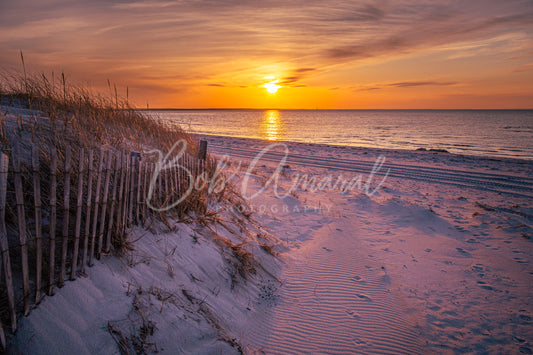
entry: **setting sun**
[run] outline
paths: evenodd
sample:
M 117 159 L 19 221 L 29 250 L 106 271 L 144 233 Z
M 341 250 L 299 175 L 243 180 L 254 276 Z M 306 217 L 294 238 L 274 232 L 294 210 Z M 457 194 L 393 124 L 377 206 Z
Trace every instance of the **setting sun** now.
M 269 83 L 266 83 L 263 85 L 269 93 L 276 93 L 277 91 L 281 86 L 274 84 L 278 81 L 277 80 Z

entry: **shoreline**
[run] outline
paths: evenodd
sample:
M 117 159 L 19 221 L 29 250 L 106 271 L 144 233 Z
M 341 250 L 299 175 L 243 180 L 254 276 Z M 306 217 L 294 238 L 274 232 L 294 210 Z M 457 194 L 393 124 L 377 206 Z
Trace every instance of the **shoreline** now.
M 298 145 L 324 147 L 329 147 L 341 149 L 351 149 L 356 152 L 354 153 L 367 151 L 373 153 L 384 154 L 388 153 L 409 154 L 447 154 L 451 156 L 448 158 L 458 157 L 466 159 L 475 159 L 493 161 L 508 161 L 522 164 L 533 163 L 533 157 L 517 157 L 495 156 L 488 156 L 469 154 L 460 154 L 436 148 L 429 149 L 423 148 L 424 150 L 419 148 L 415 149 L 403 149 L 371 147 L 351 145 L 340 145 L 324 143 L 316 143 L 278 140 L 274 141 L 270 141 L 265 139 L 240 136 L 231 136 L 197 133 L 191 133 L 191 135 L 201 138 L 216 140 L 238 140 L 249 141 L 258 144 L 263 144 L 282 143 L 290 145 Z

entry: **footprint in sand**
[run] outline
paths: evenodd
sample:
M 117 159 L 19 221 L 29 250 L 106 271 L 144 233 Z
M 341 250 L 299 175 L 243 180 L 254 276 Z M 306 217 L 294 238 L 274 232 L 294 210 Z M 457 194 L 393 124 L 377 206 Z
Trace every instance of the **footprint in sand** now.
M 529 261 L 521 259 L 523 258 L 516 257 L 514 259 L 517 263 L 524 264 L 528 264 L 529 262 Z
M 532 352 L 530 348 L 526 346 L 521 346 L 519 349 L 520 353 L 525 354 L 532 354 Z
M 359 339 L 354 338 L 353 341 L 355 345 L 359 345 L 359 346 L 367 344 L 366 341 Z
M 532 320 L 533 319 L 530 316 L 526 315 L 521 314 L 523 315 L 519 315 L 519 320 L 522 322 L 526 323 L 530 323 Z
M 435 306 L 426 307 L 430 310 L 433 311 L 437 311 L 441 310 L 441 307 L 437 305 L 433 305 Z
M 467 257 L 472 257 L 472 255 L 468 252 L 462 248 L 456 248 L 456 249 L 462 256 Z
M 357 294 L 356 296 L 360 299 L 370 302 L 372 302 L 372 299 L 369 297 L 363 294 Z
M 481 281 L 477 281 L 478 286 L 484 289 L 489 290 L 494 290 L 494 288 L 486 283 L 486 282 Z
M 346 310 L 346 313 L 350 316 L 354 318 L 359 320 L 360 318 L 361 320 L 361 316 L 357 313 L 351 310 Z
M 484 268 L 482 264 L 477 264 L 473 266 L 472 265 L 472 270 L 476 272 L 480 272 L 484 271 Z
M 362 277 L 358 276 L 354 276 L 351 278 L 349 279 L 355 282 L 361 283 L 365 283 L 364 279 Z

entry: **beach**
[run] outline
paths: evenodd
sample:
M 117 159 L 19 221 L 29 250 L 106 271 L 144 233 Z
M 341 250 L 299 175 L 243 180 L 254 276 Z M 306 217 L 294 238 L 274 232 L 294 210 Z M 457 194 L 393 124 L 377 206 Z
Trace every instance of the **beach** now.
M 320 180 L 329 175 L 362 176 L 361 188 L 344 193 L 328 189 L 297 188 L 287 198 L 276 198 L 272 189 L 265 189 L 265 197 L 256 196 L 255 208 L 263 224 L 271 229 L 273 235 L 293 243 L 282 278 L 284 282 L 279 303 L 273 310 L 271 327 L 263 327 L 255 334 L 270 353 L 318 352 L 323 353 L 432 353 L 529 352 L 531 339 L 532 295 L 531 241 L 532 199 L 532 165 L 529 161 L 459 156 L 441 152 L 394 151 L 287 143 L 267 150 L 251 175 L 259 182 L 268 179 L 287 146 L 289 154 L 279 185 L 285 194 L 294 183 L 296 174 L 307 174 Z M 221 154 L 253 157 L 268 146 L 268 142 L 208 137 L 212 149 Z
M 134 251 L 125 259 L 105 258 L 89 270 L 89 277 L 66 285 L 21 321 L 14 341 L 13 352 L 40 353 L 69 351 L 83 353 L 118 353 L 109 325 L 119 333 L 135 326 L 152 326 L 145 338 L 146 352 L 299 354 L 304 353 L 531 353 L 533 336 L 532 280 L 533 163 L 527 160 L 462 156 L 436 151 L 413 151 L 331 146 L 202 135 L 208 142 L 208 153 L 217 157 L 226 184 L 243 197 L 239 202 L 211 206 L 227 227 L 202 230 L 200 224 L 175 223 L 171 229 L 153 226 L 148 230 L 134 228 L 131 233 Z M 236 283 L 228 275 L 223 252 L 209 235 L 213 233 L 247 246 L 258 262 L 255 273 Z M 270 254 L 258 246 L 263 237 L 271 241 Z M 80 310 L 91 317 L 73 317 Z M 142 310 L 132 315 L 131 304 Z

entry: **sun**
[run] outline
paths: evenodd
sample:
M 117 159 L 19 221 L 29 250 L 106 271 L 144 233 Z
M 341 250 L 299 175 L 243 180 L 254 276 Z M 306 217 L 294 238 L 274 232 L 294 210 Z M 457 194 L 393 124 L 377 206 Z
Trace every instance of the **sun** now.
M 265 77 L 265 79 L 267 79 L 271 80 L 271 81 L 263 85 L 269 93 L 276 93 L 277 91 L 281 86 L 277 85 L 278 80 L 273 80 L 271 79 L 276 79 L 272 76 Z
M 280 86 L 275 84 L 276 83 L 268 83 L 264 84 L 264 86 L 269 93 L 276 93 Z

